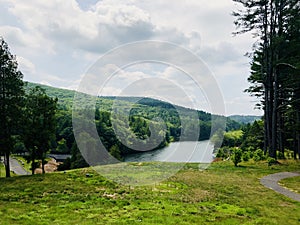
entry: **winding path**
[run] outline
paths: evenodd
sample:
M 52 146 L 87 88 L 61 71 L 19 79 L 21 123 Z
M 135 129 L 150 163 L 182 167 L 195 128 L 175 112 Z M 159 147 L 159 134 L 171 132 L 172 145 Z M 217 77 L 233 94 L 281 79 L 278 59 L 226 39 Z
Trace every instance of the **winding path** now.
M 299 176 L 300 176 L 300 173 L 284 172 L 280 173 L 272 174 L 262 178 L 260 181 L 262 185 L 277 192 L 278 193 L 282 194 L 296 201 L 300 202 L 300 194 L 293 192 L 279 185 L 278 182 L 283 179 L 288 178 Z
M 19 161 L 16 159 L 11 157 L 9 158 L 10 162 L 10 170 L 14 172 L 15 174 L 20 175 L 29 175 L 30 173 L 25 170 L 22 165 L 20 165 Z

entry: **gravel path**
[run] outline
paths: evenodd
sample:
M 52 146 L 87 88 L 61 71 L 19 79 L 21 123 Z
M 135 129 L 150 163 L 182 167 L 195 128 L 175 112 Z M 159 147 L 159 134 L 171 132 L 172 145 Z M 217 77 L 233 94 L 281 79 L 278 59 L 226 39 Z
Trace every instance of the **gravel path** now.
M 14 172 L 15 174 L 20 175 L 29 175 L 30 173 L 25 170 L 22 165 L 20 165 L 19 161 L 11 157 L 9 158 L 10 162 L 10 170 Z
M 299 201 L 300 203 L 300 194 L 293 192 L 279 185 L 278 182 L 283 179 L 293 177 L 300 176 L 300 174 L 298 173 L 287 172 L 284 172 L 280 173 L 272 174 L 262 178 L 260 182 L 261 182 L 262 185 L 288 197 L 296 201 Z

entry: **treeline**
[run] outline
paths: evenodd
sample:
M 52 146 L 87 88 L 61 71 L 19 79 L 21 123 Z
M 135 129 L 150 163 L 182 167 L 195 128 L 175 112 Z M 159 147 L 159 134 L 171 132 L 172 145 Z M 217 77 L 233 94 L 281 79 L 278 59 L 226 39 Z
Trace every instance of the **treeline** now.
M 251 85 L 246 91 L 260 99 L 260 103 L 256 106 L 264 110 L 263 125 L 263 139 L 261 147 L 265 155 L 267 154 L 274 159 L 278 158 L 278 151 L 283 155 L 287 149 L 292 150 L 295 159 L 300 157 L 300 67 L 300 5 L 299 0 L 252 0 L 248 1 L 240 0 L 233 0 L 242 6 L 241 10 L 234 12 L 236 19 L 235 23 L 239 29 L 238 33 L 252 32 L 257 40 L 253 47 L 254 51 L 249 55 L 252 60 L 249 81 Z
M 222 142 L 221 147 L 217 149 L 215 149 L 216 157 L 225 160 L 232 160 L 236 167 L 240 162 L 244 161 L 246 162 L 250 160 L 256 161 L 267 161 L 269 165 L 272 165 L 278 163 L 276 159 L 282 159 L 280 160 L 291 159 L 297 159 L 298 152 L 293 150 L 293 144 L 287 145 L 284 152 L 276 151 L 276 158 L 272 157 L 268 154 L 265 154 L 263 150 L 264 148 L 264 124 L 263 120 L 258 120 L 251 124 L 243 125 L 241 129 L 239 130 L 232 131 L 221 133 L 221 131 L 215 133 L 212 138 L 212 142 L 215 143 Z
M 0 133 L 0 156 L 4 155 L 4 162 L 6 170 L 6 176 L 10 177 L 10 163 L 9 158 L 11 153 L 26 147 L 28 161 L 31 161 L 32 175 L 37 167 L 37 160 L 41 161 L 43 172 L 45 172 L 44 167 L 47 155 L 50 145 L 50 141 L 55 133 L 56 125 L 55 117 L 57 100 L 46 95 L 45 91 L 38 87 L 33 88 L 26 92 L 24 88 L 23 75 L 18 69 L 18 65 L 15 57 L 10 52 L 7 43 L 0 37 L 0 122 L 1 126 Z

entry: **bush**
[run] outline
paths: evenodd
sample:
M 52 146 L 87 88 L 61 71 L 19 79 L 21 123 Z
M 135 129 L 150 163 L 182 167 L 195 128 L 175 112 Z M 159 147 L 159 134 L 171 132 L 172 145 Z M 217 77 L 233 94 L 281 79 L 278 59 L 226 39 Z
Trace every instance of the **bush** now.
M 229 157 L 230 154 L 229 153 L 230 151 L 228 147 L 223 147 L 219 149 L 217 153 L 216 157 L 219 158 L 225 159 Z
M 258 162 L 257 161 L 265 160 L 266 158 L 264 155 L 264 154 L 263 150 L 259 149 L 258 149 L 254 152 L 253 157 L 254 161 Z
M 284 153 L 280 152 L 277 152 L 277 158 L 280 159 L 285 159 L 285 157 Z
M 271 166 L 278 163 L 277 160 L 271 157 L 268 157 L 267 162 L 268 160 L 268 166 Z
M 250 156 L 250 152 L 244 152 L 242 156 L 243 161 L 247 162 L 247 160 L 248 162 L 251 157 Z
M 235 166 L 237 167 L 240 162 L 242 162 L 242 154 L 243 154 L 241 149 L 237 148 L 233 148 L 232 154 L 232 158 L 231 158 Z

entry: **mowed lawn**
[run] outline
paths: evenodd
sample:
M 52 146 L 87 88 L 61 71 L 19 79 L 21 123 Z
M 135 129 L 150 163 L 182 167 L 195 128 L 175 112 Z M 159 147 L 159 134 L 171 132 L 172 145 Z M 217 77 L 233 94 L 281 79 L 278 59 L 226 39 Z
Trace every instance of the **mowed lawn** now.
M 300 224 L 300 202 L 296 202 L 262 186 L 259 179 L 264 176 L 273 173 L 285 171 L 300 171 L 300 163 L 292 161 L 282 161 L 280 165 L 269 167 L 266 162 L 252 163 L 254 162 L 243 163 L 236 169 L 231 162 L 221 162 L 213 163 L 207 170 L 201 171 L 197 164 L 189 164 L 176 174 L 161 183 L 150 186 L 133 187 L 121 185 L 108 180 L 90 169 L 75 170 L 64 173 L 57 173 L 42 175 L 15 177 L 7 179 L 0 178 L 0 224 L 106 224 L 174 224 L 179 225 L 184 224 L 188 225 L 193 224 L 275 224 Z M 91 176 L 87 177 L 88 172 Z

